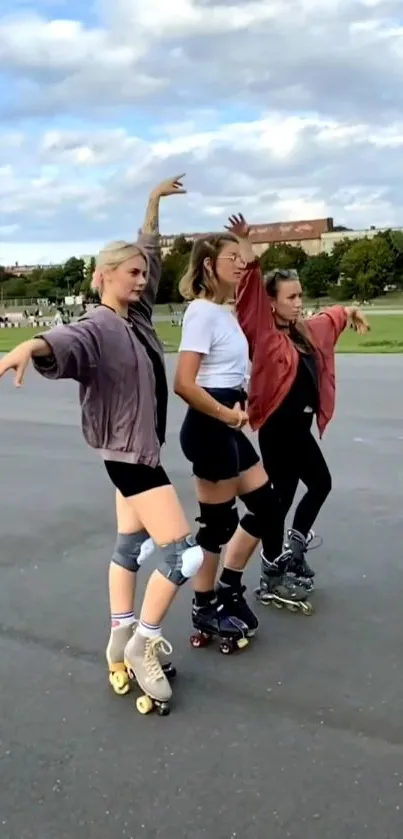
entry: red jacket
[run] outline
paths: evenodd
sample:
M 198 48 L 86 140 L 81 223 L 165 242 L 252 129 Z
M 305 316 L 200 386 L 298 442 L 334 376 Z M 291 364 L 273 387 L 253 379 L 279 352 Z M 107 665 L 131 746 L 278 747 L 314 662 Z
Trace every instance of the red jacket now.
M 239 322 L 248 340 L 251 363 L 251 375 L 249 387 L 249 414 L 251 429 L 258 430 L 281 404 L 293 385 L 297 372 L 299 360 L 299 354 L 289 336 L 276 328 L 269 298 L 263 284 L 259 264 L 255 262 L 249 265 L 239 286 L 236 301 L 236 309 Z M 321 438 L 334 413 L 335 401 L 335 346 L 340 335 L 346 326 L 347 316 L 344 307 L 340 305 L 335 305 L 305 321 L 316 352 L 319 393 L 319 407 L 317 415 L 317 424 Z

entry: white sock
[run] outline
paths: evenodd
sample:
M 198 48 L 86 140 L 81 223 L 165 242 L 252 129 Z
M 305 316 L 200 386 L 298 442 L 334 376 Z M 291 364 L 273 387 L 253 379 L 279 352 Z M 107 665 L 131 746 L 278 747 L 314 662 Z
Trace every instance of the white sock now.
M 135 620 L 135 616 L 133 612 L 128 612 L 126 613 L 115 613 L 111 614 L 111 625 L 112 629 L 122 627 L 127 627 L 134 624 Z
M 141 635 L 145 637 L 152 638 L 161 636 L 161 626 L 157 626 L 148 624 L 141 620 L 140 619 L 138 626 L 138 631 Z

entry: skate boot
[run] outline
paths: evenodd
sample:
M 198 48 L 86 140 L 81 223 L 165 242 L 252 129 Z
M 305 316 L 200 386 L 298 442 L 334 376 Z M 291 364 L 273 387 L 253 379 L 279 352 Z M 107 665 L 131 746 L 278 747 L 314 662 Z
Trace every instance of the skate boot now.
M 315 535 L 311 530 L 306 538 L 298 531 L 291 529 L 287 531 L 286 550 L 291 551 L 293 559 L 288 568 L 289 572 L 295 574 L 295 576 L 306 584 L 310 584 L 310 590 L 313 590 L 314 584 L 315 571 L 309 565 L 305 557 L 309 544 L 313 540 Z
M 226 606 L 217 597 L 211 602 L 202 606 L 197 606 L 193 600 L 192 613 L 192 620 L 196 633 L 191 636 L 190 643 L 195 648 L 201 648 L 209 645 L 216 636 L 220 642 L 220 652 L 227 655 L 248 645 L 248 637 L 249 627 L 245 622 L 226 610 Z
M 235 588 L 220 581 L 218 584 L 216 594 L 217 594 L 218 602 L 222 604 L 226 613 L 238 619 L 248 627 L 246 634 L 248 638 L 253 637 L 255 634 L 259 624 L 258 619 L 248 604 L 244 596 L 246 589 L 245 585 Z
M 150 637 L 143 636 L 137 628 L 126 645 L 124 652 L 124 662 L 129 678 L 136 681 L 144 694 L 136 700 L 137 711 L 142 714 L 149 714 L 154 708 L 160 716 L 164 716 L 170 713 L 169 703 L 172 696 L 172 690 L 166 674 L 164 672 L 159 659 L 159 654 L 171 655 L 172 647 L 162 636 Z
M 273 562 L 268 562 L 262 553 L 262 569 L 259 587 L 255 590 L 255 595 L 259 602 L 265 605 L 272 605 L 277 608 L 285 608 L 291 611 L 299 611 L 305 615 L 312 615 L 314 611 L 312 604 L 307 600 L 310 590 L 304 579 L 300 579 L 288 570 L 293 560 L 293 555 L 291 551 L 285 551 Z
M 127 644 L 130 640 L 137 625 L 137 621 L 127 626 L 112 627 L 110 636 L 106 652 L 106 656 L 109 672 L 109 681 L 115 693 L 119 695 L 126 695 L 130 690 L 131 686 L 129 677 L 124 662 L 124 651 Z M 168 679 L 173 679 L 176 674 L 176 670 L 170 661 L 161 666 Z

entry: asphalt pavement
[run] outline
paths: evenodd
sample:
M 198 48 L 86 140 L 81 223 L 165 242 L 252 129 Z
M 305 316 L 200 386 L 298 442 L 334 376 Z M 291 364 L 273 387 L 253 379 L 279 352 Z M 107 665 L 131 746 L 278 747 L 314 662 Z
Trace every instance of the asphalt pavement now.
M 257 607 L 261 622 L 259 634 L 247 650 L 226 658 L 215 647 L 196 651 L 189 646 L 191 589 L 181 591 L 165 626 L 179 672 L 170 717 L 140 716 L 135 709 L 133 695 L 118 699 L 109 689 L 103 652 L 109 635 L 106 576 L 115 536 L 112 488 L 101 463 L 81 439 L 76 385 L 69 383 L 50 383 L 30 372 L 22 391 L 14 390 L 10 377 L 0 385 L 0 839 L 275 839 L 399 839 L 403 826 L 402 632 L 403 572 L 403 356 L 339 356 L 337 414 L 323 444 L 334 478 L 334 490 L 317 524 L 325 544 L 309 557 L 317 570 L 316 615 L 309 617 Z M 189 466 L 180 453 L 177 435 L 184 407 L 172 396 L 164 462 L 190 516 L 196 515 Z M 259 568 L 256 558 L 245 577 L 250 587 L 257 581 Z M 170 376 L 176 359 L 168 358 Z

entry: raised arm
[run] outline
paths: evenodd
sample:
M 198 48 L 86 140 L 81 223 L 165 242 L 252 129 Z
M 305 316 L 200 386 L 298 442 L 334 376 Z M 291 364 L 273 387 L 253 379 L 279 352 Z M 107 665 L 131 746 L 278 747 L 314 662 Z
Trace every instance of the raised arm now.
M 150 320 L 157 295 L 162 272 L 160 242 L 159 217 L 159 211 L 161 198 L 173 195 L 186 193 L 182 182 L 183 174 L 162 182 L 150 194 L 143 224 L 138 236 L 138 243 L 147 253 L 149 261 L 149 268 L 148 283 L 141 300 L 129 307 L 141 312 Z
M 249 227 L 243 216 L 231 216 L 226 229 L 237 237 L 245 264 L 245 271 L 237 290 L 236 303 L 236 311 L 239 323 L 248 341 L 251 360 L 254 354 L 257 338 L 261 343 L 263 336 L 265 341 L 275 342 L 282 341 L 282 337 L 275 328 L 274 320 L 268 296 L 264 287 L 259 261 L 254 252 L 249 237 Z

